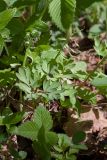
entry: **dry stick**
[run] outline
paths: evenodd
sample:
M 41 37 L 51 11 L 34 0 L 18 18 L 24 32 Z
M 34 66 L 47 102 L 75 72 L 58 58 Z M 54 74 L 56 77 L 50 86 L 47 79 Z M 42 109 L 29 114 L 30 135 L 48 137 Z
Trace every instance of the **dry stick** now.
M 90 80 L 89 79 L 94 72 L 98 69 L 98 66 L 99 68 L 101 64 L 106 60 L 107 56 L 106 56 L 104 57 L 103 57 L 101 61 L 100 61 L 92 72 L 88 75 L 83 83 L 86 83 L 88 81 L 86 80 Z

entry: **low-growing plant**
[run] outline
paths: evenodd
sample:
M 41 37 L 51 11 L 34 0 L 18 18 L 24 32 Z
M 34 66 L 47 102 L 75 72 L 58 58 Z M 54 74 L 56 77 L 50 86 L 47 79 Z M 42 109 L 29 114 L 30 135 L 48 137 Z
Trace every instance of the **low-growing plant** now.
M 18 160 L 27 159 L 29 151 L 23 147 L 20 147 L 19 141 L 18 139 L 23 137 L 29 144 L 34 155 L 35 159 L 50 160 L 50 159 L 61 160 L 76 160 L 80 150 L 86 150 L 87 148 L 82 142 L 84 141 L 86 136 L 84 132 L 79 132 L 74 134 L 73 137 L 69 137 L 65 134 L 60 132 L 56 133 L 54 126 L 56 122 L 48 110 L 52 102 L 56 102 L 60 111 L 64 109 L 73 108 L 80 114 L 81 112 L 81 102 L 91 104 L 96 104 L 96 94 L 83 85 L 88 81 L 100 90 L 104 89 L 106 94 L 106 83 L 107 77 L 102 73 L 97 72 L 98 67 L 106 60 L 106 44 L 100 44 L 99 41 L 95 40 L 95 49 L 98 55 L 104 57 L 98 65 L 96 69 L 90 73 L 87 70 L 87 64 L 82 61 L 76 61 L 70 52 L 68 58 L 62 50 L 64 46 L 67 42 L 72 33 L 72 23 L 74 19 L 80 12 L 80 11 L 85 9 L 95 2 L 96 0 L 88 0 L 84 1 L 74 0 L 0 0 L 0 63 L 0 99 L 1 97 L 0 106 L 0 159 L 14 159 Z M 60 123 L 61 119 L 60 114 L 58 118 Z M 98 1 L 102 2 L 102 0 L 98 0 Z

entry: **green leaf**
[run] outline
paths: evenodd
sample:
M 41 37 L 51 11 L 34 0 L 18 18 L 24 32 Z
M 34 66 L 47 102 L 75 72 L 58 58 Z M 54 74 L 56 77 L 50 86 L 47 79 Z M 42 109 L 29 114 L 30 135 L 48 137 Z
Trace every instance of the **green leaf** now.
M 21 7 L 19 6 L 23 7 L 21 6 L 27 6 L 32 5 L 36 3 L 36 0 L 29 0 L 31 1 L 27 0 L 18 0 L 12 5 L 15 7 Z
M 7 8 L 5 7 L 7 7 L 5 2 L 3 1 L 5 0 L 0 0 L 0 12 L 1 12 Z
M 66 150 L 67 147 L 70 147 L 71 143 L 71 141 L 69 137 L 65 134 L 58 134 L 58 146 L 64 150 L 62 151 Z
M 65 29 L 69 29 L 70 26 L 72 22 L 74 16 L 76 5 L 76 1 L 74 0 L 52 0 L 52 1 L 49 6 L 49 10 L 50 16 L 51 16 L 53 21 L 57 26 L 59 28 L 63 31 L 65 31 Z
M 0 31 L 4 29 L 12 18 L 13 18 L 16 12 L 16 9 L 14 8 L 12 9 L 8 9 L 0 13 Z
M 48 64 L 47 61 L 43 61 L 42 66 L 43 71 L 48 74 L 49 74 L 49 69 L 50 69 Z
M 24 25 L 21 21 L 21 20 L 15 17 L 13 18 L 12 19 L 8 24 L 7 27 L 12 35 L 13 36 L 17 35 L 18 34 L 19 34 L 24 31 Z
M 38 136 L 38 140 L 33 142 L 33 147 L 39 154 L 42 160 L 50 160 L 51 159 L 50 150 L 49 146 L 47 145 L 46 140 L 45 130 L 43 126 L 42 126 L 39 131 Z
M 75 93 L 76 95 L 76 91 L 71 85 L 65 84 L 63 84 L 63 90 L 64 90 L 60 95 L 60 99 L 61 101 L 65 101 L 65 97 L 69 97 L 70 102 L 73 106 L 74 107 L 76 103 L 76 98 Z M 69 102 L 68 100 L 67 104 Z M 63 105 L 63 102 L 62 103 Z
M 37 123 L 30 121 L 28 121 L 24 123 L 17 128 L 16 128 L 11 132 L 14 134 L 20 135 L 21 136 L 32 140 L 36 140 L 37 138 L 38 133 L 39 129 L 38 125 L 35 124 Z
M 72 139 L 72 140 L 74 144 L 77 144 L 85 140 L 86 136 L 85 132 L 81 131 L 76 132 L 73 136 Z
M 15 124 L 21 121 L 23 117 L 24 113 L 25 112 L 16 112 L 18 113 L 14 113 L 4 117 L 3 120 L 3 122 L 2 122 L 4 125 L 9 124 Z
M 56 133 L 52 132 L 46 132 L 46 143 L 52 146 L 55 145 L 58 141 L 58 137 Z
M 100 24 L 96 24 L 94 25 L 90 28 L 89 33 L 93 34 L 94 35 L 98 35 L 102 32 L 101 25 Z
M 45 97 L 47 96 L 46 100 L 47 99 L 48 100 L 58 99 L 60 97 L 61 89 L 61 84 L 60 83 L 56 81 L 51 83 L 50 81 L 44 81 L 43 84 L 43 88 L 44 92 L 45 92 L 47 93 L 43 95 L 44 94 L 41 94 Z
M 31 88 L 27 85 L 23 83 L 19 82 L 21 83 L 16 83 L 16 87 L 17 86 L 23 91 L 26 93 L 32 94 L 31 93 Z
M 40 106 L 35 110 L 33 120 L 39 127 L 43 126 L 45 130 L 50 130 L 51 129 L 53 124 L 51 115 L 50 114 L 46 109 L 45 107 L 41 106 Z
M 17 0 L 4 0 L 7 5 L 10 6 L 14 4 Z
M 77 160 L 77 157 L 74 155 L 67 155 L 66 158 L 66 160 Z
M 0 143 L 1 143 L 7 140 L 7 137 L 5 133 L 1 134 L 0 132 Z
M 70 70 L 74 73 L 78 73 L 77 72 L 81 71 L 85 72 L 87 67 L 87 64 L 83 61 L 78 61 L 80 62 L 75 62 L 75 66 Z
M 52 83 L 49 81 L 44 81 L 43 84 L 43 89 L 45 92 L 49 92 L 52 93 L 52 91 L 56 90 L 60 87 L 60 83 L 55 81 L 56 82 L 52 82 Z
M 99 88 L 106 88 L 107 86 L 107 77 L 104 77 L 100 78 L 95 78 L 94 81 L 93 79 L 91 83 L 93 83 L 91 84 Z
M 32 31 L 33 29 L 37 29 L 39 31 L 43 32 L 47 32 L 49 29 L 47 24 L 43 21 L 42 22 L 39 18 L 39 20 L 35 20 L 33 23 L 29 22 L 30 23 L 32 24 L 28 24 L 28 26 L 26 30 L 27 31 Z
M 19 155 L 21 159 L 25 159 L 27 156 L 27 152 L 23 151 L 19 151 Z
M 84 0 L 86 1 L 83 0 L 79 1 L 81 0 L 76 0 L 77 2 L 77 8 L 76 6 L 77 11 L 79 11 L 83 10 L 91 5 L 93 4 L 91 3 L 103 1 L 101 0 Z
M 86 145 L 84 144 L 79 144 L 77 145 L 73 144 L 73 148 L 81 150 L 87 150 L 88 149 Z
M 1 56 L 3 49 L 4 45 L 4 41 L 1 35 L 0 36 L 0 56 Z
M 25 82 L 23 83 L 28 83 L 26 75 L 26 72 L 24 68 L 19 68 L 19 73 L 16 73 L 16 75 L 20 81 Z
M 61 19 L 63 26 L 65 29 L 69 29 L 70 26 L 73 21 L 75 11 L 76 5 L 76 0 L 61 0 Z
M 51 60 L 54 60 L 57 57 L 58 53 L 59 53 L 58 50 L 55 50 L 56 49 L 50 48 L 47 46 L 47 48 L 46 49 L 44 48 L 44 50 L 42 51 L 41 57 L 43 60 L 46 60 L 47 62 L 50 62 Z M 45 51 L 46 50 L 46 51 Z
M 3 69 L 5 70 L 0 70 L 0 86 L 6 86 L 8 83 L 8 85 L 13 84 L 14 81 L 15 83 L 16 78 L 15 73 L 9 69 Z
M 64 30 L 61 20 L 61 0 L 52 0 L 52 1 L 49 6 L 49 10 L 50 16 L 51 16 L 53 21 L 57 26 L 59 28 L 63 31 L 64 31 Z

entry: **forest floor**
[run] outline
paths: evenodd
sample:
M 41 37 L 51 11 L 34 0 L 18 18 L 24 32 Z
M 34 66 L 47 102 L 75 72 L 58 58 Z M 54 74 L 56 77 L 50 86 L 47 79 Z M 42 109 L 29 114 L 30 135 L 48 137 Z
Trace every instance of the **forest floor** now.
M 66 133 L 70 136 L 72 136 L 74 130 L 76 131 L 81 130 L 85 132 L 87 136 L 85 142 L 88 146 L 88 150 L 86 151 L 80 152 L 78 156 L 78 160 L 107 160 L 107 98 L 103 95 L 99 94 L 95 88 L 88 82 L 90 81 L 86 81 L 83 85 L 92 92 L 96 93 L 97 103 L 97 105 L 90 105 L 83 102 L 83 104 L 81 101 L 82 110 L 82 114 L 81 112 L 79 119 L 81 120 L 78 120 L 78 116 L 74 110 L 70 109 L 68 111 L 68 120 L 64 125 L 64 129 Z M 93 40 L 90 39 L 86 37 L 87 38 L 85 38 L 74 37 L 70 39 L 69 45 L 71 49 L 74 53 L 72 55 L 76 61 L 85 61 L 87 64 L 87 71 L 91 73 L 95 70 L 98 64 L 101 60 L 102 58 L 97 55 L 94 49 L 94 44 Z M 107 37 L 106 33 L 102 33 L 100 37 L 101 41 L 104 41 Z M 101 67 L 103 72 L 107 74 L 106 64 L 99 67 Z M 75 81 L 76 84 L 80 84 L 82 88 L 82 82 L 80 81 Z M 67 55 L 67 51 L 65 51 L 66 56 Z M 80 54 L 75 54 L 78 53 Z

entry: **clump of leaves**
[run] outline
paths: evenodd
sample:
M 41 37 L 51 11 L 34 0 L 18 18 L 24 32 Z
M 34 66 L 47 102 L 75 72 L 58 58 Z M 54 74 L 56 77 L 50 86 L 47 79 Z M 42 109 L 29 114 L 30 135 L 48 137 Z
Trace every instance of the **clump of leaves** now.
M 34 150 L 38 153 L 41 158 L 42 159 L 46 160 L 50 160 L 52 156 L 53 157 L 58 160 L 62 159 L 66 159 L 67 160 L 71 158 L 76 158 L 75 154 L 81 149 L 87 149 L 84 145 L 80 145 L 76 144 L 74 145 L 68 136 L 63 134 L 58 134 L 58 135 L 54 132 L 51 131 L 53 124 L 52 118 L 50 114 L 42 105 L 38 106 L 34 113 L 31 121 L 28 121 L 20 125 L 19 127 L 11 128 L 11 133 L 14 134 L 22 136 L 32 140 L 32 145 Z M 82 141 L 81 140 L 81 138 L 80 138 L 78 142 Z
M 27 52 L 27 57 L 30 57 L 32 61 L 30 65 L 30 67 L 25 67 L 19 68 L 19 72 L 15 74 L 19 80 L 16 85 L 23 91 L 25 92 L 25 99 L 31 100 L 35 100 L 39 99 L 41 102 L 45 102 L 46 103 L 55 99 L 60 101 L 62 106 L 68 107 L 72 106 L 75 107 L 77 102 L 76 100 L 77 96 L 81 96 L 80 97 L 91 101 L 91 98 L 93 98 L 93 94 L 87 90 L 87 92 L 86 93 L 86 89 L 83 91 L 76 86 L 75 85 L 73 81 L 75 79 L 85 80 L 87 76 L 86 67 L 87 67 L 85 62 L 81 61 L 80 62 L 76 62 L 71 59 L 66 59 L 68 58 L 64 56 L 63 52 L 61 52 L 52 48 L 48 48 L 45 50 L 37 52 L 40 48 L 36 48 L 34 52 L 28 51 Z M 83 92 L 84 96 L 80 93 Z M 39 46 L 42 47 L 44 46 Z

